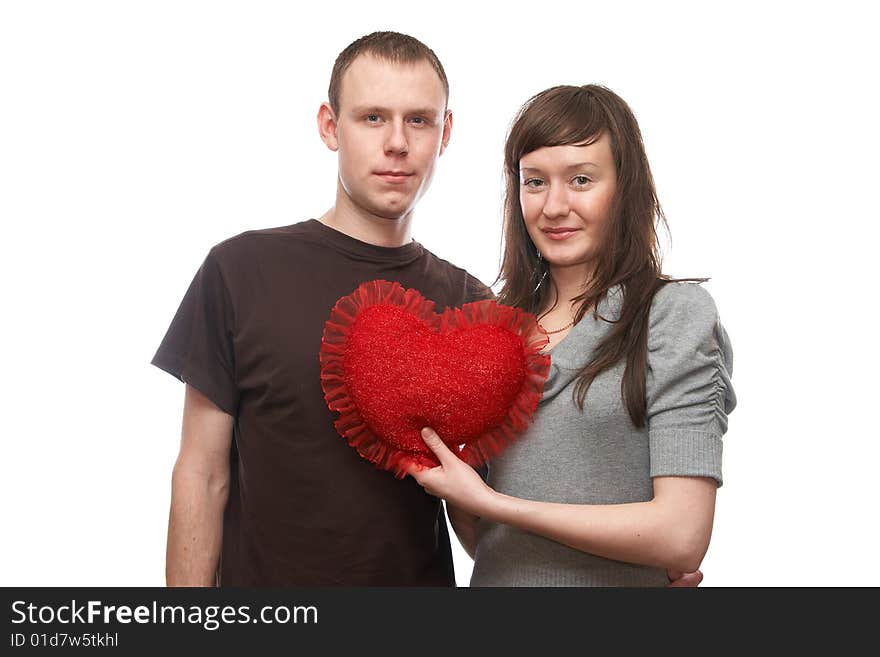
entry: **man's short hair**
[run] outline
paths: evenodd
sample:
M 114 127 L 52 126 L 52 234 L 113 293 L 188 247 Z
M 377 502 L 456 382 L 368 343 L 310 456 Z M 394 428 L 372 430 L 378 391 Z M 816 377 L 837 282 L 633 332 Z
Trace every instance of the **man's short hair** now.
M 339 114 L 339 100 L 343 75 L 355 59 L 362 54 L 371 54 L 376 57 L 393 63 L 414 64 L 425 60 L 431 64 L 440 78 L 448 103 L 449 89 L 448 81 L 443 66 L 434 52 L 423 43 L 411 36 L 391 31 L 379 31 L 359 38 L 344 49 L 336 59 L 331 76 L 328 93 L 330 105 L 335 114 Z

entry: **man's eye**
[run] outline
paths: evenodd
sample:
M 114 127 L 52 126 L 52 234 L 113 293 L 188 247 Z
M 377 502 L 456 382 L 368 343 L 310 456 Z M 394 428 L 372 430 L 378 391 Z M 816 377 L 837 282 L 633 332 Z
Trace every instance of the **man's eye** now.
M 375 114 L 368 114 L 365 119 L 369 122 L 378 122 L 379 118 L 379 116 Z
M 426 123 L 425 119 L 421 117 L 414 117 L 410 120 L 413 122 L 420 125 Z

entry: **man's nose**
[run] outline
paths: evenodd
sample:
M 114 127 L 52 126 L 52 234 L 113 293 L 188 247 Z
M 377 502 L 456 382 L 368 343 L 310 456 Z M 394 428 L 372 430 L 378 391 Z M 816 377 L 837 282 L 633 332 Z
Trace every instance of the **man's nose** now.
M 408 144 L 403 121 L 391 121 L 385 144 L 385 152 L 389 154 L 406 154 L 408 151 Z

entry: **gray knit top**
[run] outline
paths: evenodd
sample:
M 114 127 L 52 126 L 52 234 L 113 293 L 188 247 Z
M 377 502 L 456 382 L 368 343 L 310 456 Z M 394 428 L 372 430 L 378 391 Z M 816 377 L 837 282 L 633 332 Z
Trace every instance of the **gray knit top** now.
M 603 505 L 648 501 L 653 498 L 652 476 L 709 476 L 721 483 L 722 436 L 727 428 L 727 416 L 737 404 L 731 382 L 732 350 L 711 295 L 694 283 L 669 283 L 657 292 L 650 308 L 646 382 L 647 426 L 639 429 L 632 424 L 620 393 L 624 362 L 605 371 L 591 384 L 582 413 L 574 403 L 573 393 L 578 371 L 611 324 L 588 313 L 551 352 L 551 368 L 542 399 L 528 431 L 489 464 L 487 481 L 492 488 L 507 495 L 538 501 Z M 595 556 L 516 528 L 480 519 L 476 528 L 477 544 L 471 586 L 662 586 L 668 583 L 665 570 Z M 599 306 L 599 315 L 612 320 L 619 318 L 622 294 L 617 286 Z

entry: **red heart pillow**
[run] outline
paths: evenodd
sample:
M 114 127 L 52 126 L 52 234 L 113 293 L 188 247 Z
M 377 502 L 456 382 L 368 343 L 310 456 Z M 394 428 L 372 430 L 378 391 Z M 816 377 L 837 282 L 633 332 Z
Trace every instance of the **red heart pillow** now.
M 320 353 L 322 387 L 330 410 L 340 413 L 334 426 L 364 458 L 402 478 L 411 463 L 431 467 L 439 464 L 420 436 L 421 427 L 430 426 L 470 465 L 480 465 L 499 452 L 527 427 L 542 395 L 551 357 L 539 353 L 549 340 L 532 314 L 488 300 L 466 304 L 459 309 L 447 308 L 442 315 L 434 312 L 434 303 L 422 297 L 418 291 L 378 279 L 361 284 L 353 293 L 338 300 L 325 325 Z

